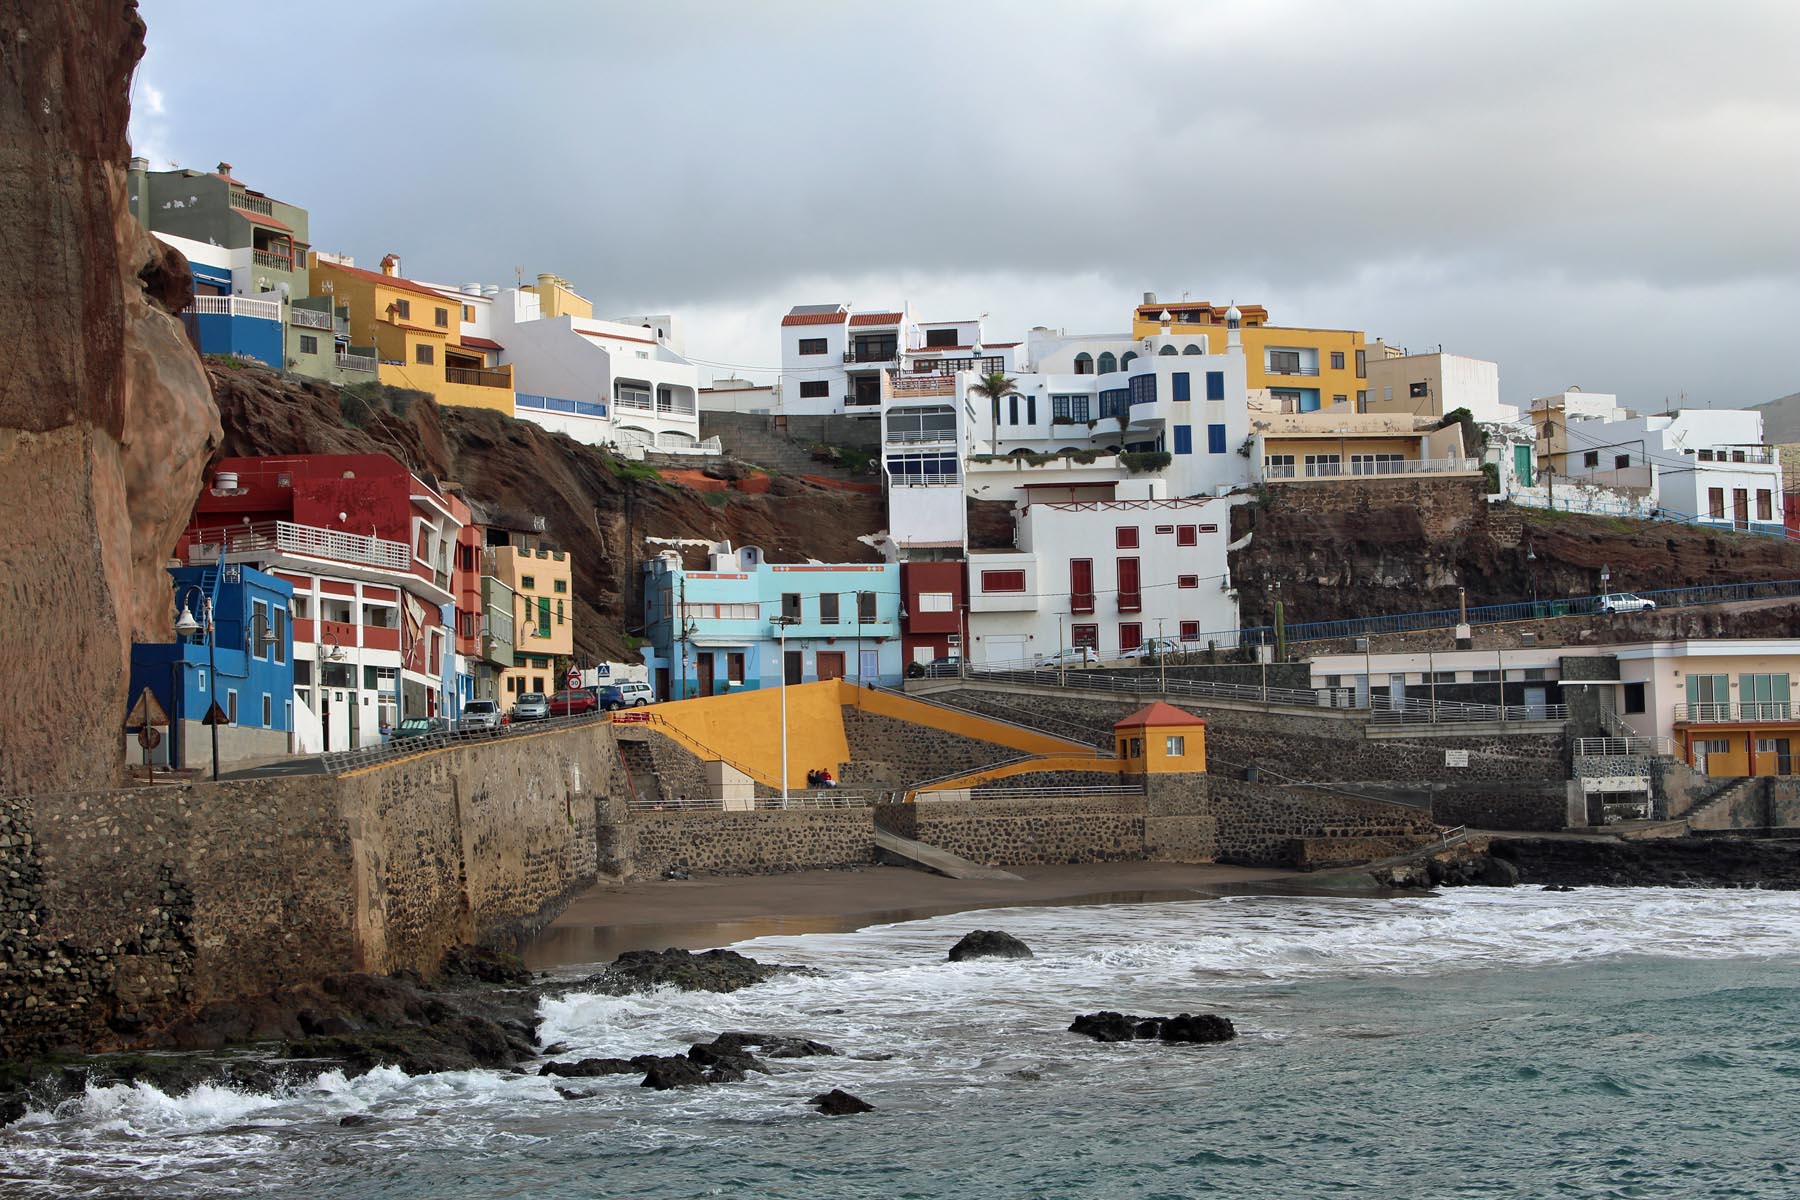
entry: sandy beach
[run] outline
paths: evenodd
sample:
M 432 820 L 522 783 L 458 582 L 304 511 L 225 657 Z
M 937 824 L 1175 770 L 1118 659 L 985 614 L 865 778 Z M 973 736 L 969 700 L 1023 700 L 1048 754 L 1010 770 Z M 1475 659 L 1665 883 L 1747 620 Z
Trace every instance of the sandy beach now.
M 836 932 L 954 912 L 1025 905 L 1140 902 L 1201 895 L 1293 878 L 1290 871 L 1246 867 L 1148 862 L 1144 861 L 1012 868 L 1019 881 L 955 880 L 902 867 L 871 866 L 853 870 L 818 870 L 768 876 L 711 876 L 685 880 L 650 880 L 596 886 L 575 901 L 522 952 L 533 970 L 607 961 L 628 950 L 672 948 L 705 949 L 764 935 Z

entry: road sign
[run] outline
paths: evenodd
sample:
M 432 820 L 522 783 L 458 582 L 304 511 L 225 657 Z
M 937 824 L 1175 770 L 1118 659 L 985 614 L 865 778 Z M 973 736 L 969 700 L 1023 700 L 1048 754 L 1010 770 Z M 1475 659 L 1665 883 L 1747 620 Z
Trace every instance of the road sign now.
M 229 717 L 215 700 L 201 723 L 206 726 L 230 725 Z
M 137 736 L 138 743 L 147 751 L 154 749 L 161 744 L 162 735 L 159 729 L 152 725 L 146 725 L 139 729 Z
M 571 667 L 568 672 L 567 677 L 567 685 L 570 690 L 581 688 L 581 673 L 578 668 Z
M 135 727 L 166 726 L 171 722 L 150 689 L 146 687 L 142 691 L 138 699 L 128 715 L 124 723 L 127 728 Z

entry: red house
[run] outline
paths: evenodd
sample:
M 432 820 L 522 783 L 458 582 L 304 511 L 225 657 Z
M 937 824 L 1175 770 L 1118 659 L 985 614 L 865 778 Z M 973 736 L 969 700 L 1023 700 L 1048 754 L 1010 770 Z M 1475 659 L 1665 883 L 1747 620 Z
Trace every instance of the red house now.
M 900 564 L 902 602 L 901 625 L 904 662 L 926 664 L 939 657 L 962 656 L 963 635 L 967 593 L 966 563 L 959 561 L 904 562 Z

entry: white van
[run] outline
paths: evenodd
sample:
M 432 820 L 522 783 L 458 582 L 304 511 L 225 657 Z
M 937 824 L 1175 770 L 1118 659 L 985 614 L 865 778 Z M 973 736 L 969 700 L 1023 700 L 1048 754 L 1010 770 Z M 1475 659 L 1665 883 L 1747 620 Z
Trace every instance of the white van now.
M 648 705 L 657 702 L 653 688 L 647 683 L 640 681 L 623 680 L 602 687 L 600 693 L 603 705 L 610 710 Z

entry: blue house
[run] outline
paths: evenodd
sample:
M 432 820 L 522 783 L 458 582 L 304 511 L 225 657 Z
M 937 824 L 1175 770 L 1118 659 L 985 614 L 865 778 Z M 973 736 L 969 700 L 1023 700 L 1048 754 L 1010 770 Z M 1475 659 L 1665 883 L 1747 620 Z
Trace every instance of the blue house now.
M 197 633 L 166 643 L 139 643 L 133 645 L 128 705 L 134 706 L 147 688 L 171 723 L 150 756 L 152 762 L 204 771 L 211 769 L 211 731 L 203 722 L 214 702 L 227 718 L 217 732 L 221 768 L 262 761 L 288 754 L 293 727 L 292 584 L 244 565 L 228 564 L 170 568 L 175 612 L 188 614 L 201 626 Z M 133 726 L 128 729 L 127 761 L 142 762 L 144 756 Z M 205 627 L 209 607 L 214 622 L 210 647 Z
M 900 619 L 900 576 L 898 564 L 770 564 L 757 546 L 733 550 L 727 542 L 709 551 L 709 570 L 688 571 L 674 550 L 644 563 L 646 646 L 641 649 L 659 699 L 676 699 L 779 685 L 842 678 L 869 683 L 897 684 L 903 671 Z M 781 634 L 785 628 L 785 662 Z

